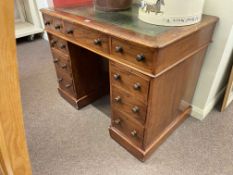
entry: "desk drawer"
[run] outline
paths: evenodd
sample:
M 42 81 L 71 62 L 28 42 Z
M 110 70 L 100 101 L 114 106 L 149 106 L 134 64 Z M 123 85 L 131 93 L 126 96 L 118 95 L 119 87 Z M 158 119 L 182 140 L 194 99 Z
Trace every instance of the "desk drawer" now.
M 61 19 L 54 17 L 44 14 L 43 15 L 45 28 L 51 30 L 61 33 L 62 33 L 63 29 L 63 24 L 62 19 Z
M 50 42 L 51 48 L 56 49 L 66 54 L 69 54 L 67 41 L 64 40 L 59 38 L 60 37 L 53 36 L 55 35 L 49 35 Z
M 147 104 L 148 93 L 149 87 L 149 81 L 150 83 L 149 77 L 143 76 L 140 74 L 135 74 L 133 70 L 130 69 L 115 63 L 111 62 L 110 65 L 110 77 L 112 85 L 113 85 L 119 88 L 127 91 L 133 96 L 139 100 L 140 100 L 146 104 Z
M 112 55 L 118 59 L 122 60 L 128 63 L 129 64 L 148 72 L 152 72 L 153 66 L 153 62 L 154 50 L 149 48 L 145 47 L 135 44 L 122 40 L 118 39 L 112 38 L 111 55 Z
M 57 70 L 61 72 L 62 71 L 67 74 L 71 77 L 72 77 L 72 73 L 71 64 L 69 56 L 63 55 L 60 54 L 55 51 L 52 50 L 53 57 L 53 61 Z
M 137 146 L 140 147 L 142 147 L 144 132 L 144 128 L 139 125 L 136 124 L 132 122 L 126 117 L 121 113 L 114 110 L 113 109 L 112 115 L 112 119 L 111 124 L 112 122 L 112 127 L 116 128 L 118 130 L 124 135 Z
M 64 21 L 64 31 L 65 35 L 69 37 L 79 43 L 86 46 L 96 50 L 101 51 L 105 53 L 109 53 L 109 41 L 108 36 L 102 33 L 83 26 L 77 24 L 73 24 L 69 22 Z
M 50 15 L 43 14 L 44 23 L 45 29 L 53 29 L 53 17 L 49 16 Z
M 76 93 L 75 92 L 73 79 L 68 76 L 67 75 L 63 73 L 58 70 L 56 70 L 57 72 L 57 80 L 60 88 L 69 94 L 74 97 L 76 97 Z
M 138 100 L 133 96 L 128 93 L 121 90 L 120 90 L 114 86 L 112 86 L 112 95 L 111 99 L 112 103 L 112 108 L 119 110 L 123 113 L 137 122 L 139 122 L 142 124 L 144 124 L 145 123 L 147 107 L 144 103 Z

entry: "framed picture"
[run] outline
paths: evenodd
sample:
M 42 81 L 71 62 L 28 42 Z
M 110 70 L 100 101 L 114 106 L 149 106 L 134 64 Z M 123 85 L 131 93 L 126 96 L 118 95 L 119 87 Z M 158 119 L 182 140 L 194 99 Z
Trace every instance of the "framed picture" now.
M 222 111 L 224 111 L 229 105 L 233 100 L 233 66 L 231 72 L 231 73 L 228 84 L 226 90 L 226 92 L 224 98 L 223 104 L 221 110 Z

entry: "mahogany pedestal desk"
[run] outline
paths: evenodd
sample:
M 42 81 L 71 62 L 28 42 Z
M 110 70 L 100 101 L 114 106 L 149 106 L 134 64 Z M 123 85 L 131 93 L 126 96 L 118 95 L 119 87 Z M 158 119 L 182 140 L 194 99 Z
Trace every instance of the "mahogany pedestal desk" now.
M 143 161 L 171 134 L 173 130 L 187 118 L 192 110 L 190 105 L 195 89 L 207 48 L 211 41 L 212 35 L 218 18 L 204 15 L 201 23 L 195 25 L 183 27 L 165 27 L 152 25 L 142 22 L 137 19 L 137 7 L 121 12 L 105 12 L 95 11 L 93 7 L 90 6 L 86 7 L 80 7 L 49 9 L 42 9 L 45 27 L 48 34 L 59 85 L 58 90 L 61 96 L 77 109 L 79 109 L 110 92 L 111 102 L 111 124 L 109 128 L 110 134 L 112 138 L 140 160 Z

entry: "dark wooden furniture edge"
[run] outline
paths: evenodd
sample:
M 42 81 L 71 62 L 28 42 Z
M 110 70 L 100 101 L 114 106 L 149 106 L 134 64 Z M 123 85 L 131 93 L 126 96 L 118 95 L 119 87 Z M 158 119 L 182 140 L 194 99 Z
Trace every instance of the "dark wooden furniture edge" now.
M 192 108 L 190 107 L 189 107 L 172 122 L 161 134 L 151 145 L 148 149 L 144 150 L 141 149 L 137 147 L 128 139 L 117 130 L 110 126 L 109 128 L 110 136 L 115 140 L 128 151 L 138 159 L 143 162 L 153 153 L 155 149 L 156 149 L 171 135 L 174 130 L 188 118 L 191 112 Z
M 79 109 L 78 104 L 78 100 L 73 97 L 64 91 L 62 89 L 58 88 L 58 91 L 61 96 L 62 97 L 69 103 L 77 109 Z
M 73 97 L 64 91 L 62 89 L 58 88 L 58 91 L 62 98 L 63 98 L 74 107 L 77 109 L 80 109 L 88 105 L 99 98 L 108 93 L 108 90 L 103 90 L 105 91 L 98 89 L 79 99 L 77 99 Z
M 145 161 L 144 156 L 145 158 L 145 152 L 141 149 L 137 147 L 121 133 L 113 127 L 110 126 L 109 129 L 110 136 L 119 144 L 122 146 L 129 152 L 134 156 L 141 161 Z
M 152 48 L 162 48 L 183 38 L 194 32 L 199 30 L 204 27 L 210 25 L 208 24 L 215 23 L 215 24 L 218 22 L 219 18 L 214 16 L 203 15 L 202 23 L 198 23 L 193 25 L 181 27 L 171 27 L 171 29 L 156 36 L 151 36 L 138 33 L 125 29 L 119 27 L 115 25 L 112 25 L 97 21 L 90 19 L 88 19 L 92 22 L 85 22 L 87 18 L 80 16 L 75 15 L 65 12 L 51 8 L 46 8 L 48 9 L 41 9 L 42 13 L 50 15 L 55 16 L 61 19 L 70 21 L 74 23 L 74 24 L 78 24 L 109 35 L 141 45 L 142 42 L 144 46 L 146 46 Z M 127 33 L 127 36 L 124 34 Z M 176 35 L 173 34 L 176 33 Z

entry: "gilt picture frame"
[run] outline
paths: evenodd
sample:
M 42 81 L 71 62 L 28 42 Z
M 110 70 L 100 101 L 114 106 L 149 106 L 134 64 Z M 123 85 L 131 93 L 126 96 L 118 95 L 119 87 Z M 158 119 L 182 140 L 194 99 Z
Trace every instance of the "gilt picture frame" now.
M 225 96 L 224 97 L 223 104 L 221 109 L 222 113 L 230 104 L 233 100 L 233 66 L 231 72 L 230 76 L 226 90 Z

